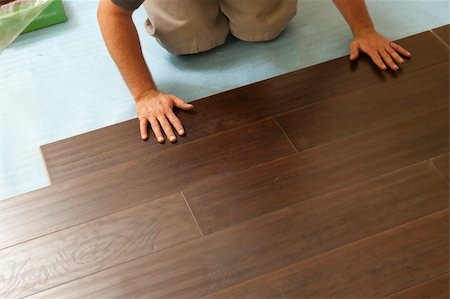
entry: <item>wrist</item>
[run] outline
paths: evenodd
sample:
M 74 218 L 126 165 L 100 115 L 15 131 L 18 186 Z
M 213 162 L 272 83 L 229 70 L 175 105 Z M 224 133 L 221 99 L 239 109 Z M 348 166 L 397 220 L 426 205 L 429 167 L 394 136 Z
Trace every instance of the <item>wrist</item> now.
M 375 26 L 367 26 L 365 27 L 360 27 L 353 30 L 354 35 L 355 37 L 358 36 L 370 33 L 375 33 L 376 31 L 374 27 Z
M 136 103 L 143 99 L 143 98 L 155 96 L 160 92 L 155 88 L 150 88 L 152 89 L 148 89 L 139 93 L 134 97 Z

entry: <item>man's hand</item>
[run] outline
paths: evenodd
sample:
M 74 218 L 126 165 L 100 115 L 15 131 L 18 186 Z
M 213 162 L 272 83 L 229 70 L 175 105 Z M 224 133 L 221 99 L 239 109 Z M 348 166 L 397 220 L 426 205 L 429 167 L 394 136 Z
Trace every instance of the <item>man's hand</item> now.
M 396 43 L 390 41 L 372 29 L 364 31 L 356 33 L 354 38 L 350 45 L 350 60 L 357 60 L 360 51 L 364 52 L 369 55 L 375 64 L 381 69 L 386 70 L 388 65 L 392 70 L 398 70 L 399 68 L 398 64 L 404 63 L 404 59 L 399 54 L 408 57 L 412 56 L 409 52 Z
M 158 141 L 162 144 L 165 140 L 161 130 L 161 126 L 168 139 L 172 142 L 176 141 L 176 137 L 173 131 L 172 126 L 176 129 L 179 135 L 184 135 L 184 130 L 180 121 L 173 112 L 173 106 L 183 109 L 188 110 L 194 107 L 173 95 L 161 93 L 157 91 L 149 70 L 145 62 L 136 28 L 132 19 L 132 12 L 124 9 L 118 6 L 111 1 L 99 1 L 98 15 L 98 19 L 102 34 L 109 52 L 114 60 L 120 71 L 136 102 L 138 115 L 140 123 L 141 138 L 145 140 L 148 139 L 148 122 L 150 122 L 153 131 Z
M 404 62 L 403 58 L 399 54 L 409 57 L 412 55 L 400 46 L 388 40 L 384 37 L 376 32 L 374 25 L 370 17 L 364 0 L 333 0 L 334 3 L 344 17 L 355 36 L 350 45 L 350 60 L 356 60 L 360 51 L 364 52 L 369 55 L 376 65 L 381 69 L 386 70 L 388 65 L 391 69 L 395 70 L 399 69 L 398 65 Z
M 174 106 L 184 110 L 189 110 L 193 108 L 193 105 L 187 103 L 174 95 L 162 93 L 156 90 L 150 90 L 139 97 L 136 104 L 138 117 L 140 122 L 140 127 L 141 137 L 144 141 L 148 139 L 148 123 L 150 123 L 153 132 L 159 143 L 163 143 L 165 140 L 161 130 L 161 126 L 170 142 L 176 142 L 176 137 L 173 131 L 172 126 L 174 127 L 180 136 L 184 135 L 185 133 L 184 129 L 180 121 L 173 111 Z

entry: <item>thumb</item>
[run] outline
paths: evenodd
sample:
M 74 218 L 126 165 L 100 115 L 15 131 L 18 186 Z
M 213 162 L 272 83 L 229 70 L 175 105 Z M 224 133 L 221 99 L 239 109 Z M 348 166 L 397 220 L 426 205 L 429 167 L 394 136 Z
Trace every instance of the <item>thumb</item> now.
M 179 108 L 186 110 L 191 110 L 193 107 L 193 105 L 188 103 L 181 99 L 175 96 L 173 96 L 174 105 Z
M 350 60 L 353 61 L 357 59 L 359 55 L 359 50 L 358 43 L 354 41 L 350 44 Z

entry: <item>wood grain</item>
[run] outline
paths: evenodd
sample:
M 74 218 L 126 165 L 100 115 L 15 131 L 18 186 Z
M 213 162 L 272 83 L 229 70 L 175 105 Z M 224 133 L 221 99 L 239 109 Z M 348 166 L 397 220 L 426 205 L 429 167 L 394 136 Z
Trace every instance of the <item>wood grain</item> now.
M 447 185 L 432 168 L 428 160 L 390 174 L 262 216 L 253 220 L 207 236 L 175 246 L 165 250 L 66 284 L 37 295 L 36 298 L 125 298 L 193 298 L 216 291 L 294 263 L 326 252 L 448 207 L 447 199 L 448 191 Z M 420 243 L 423 237 L 434 246 L 427 251 L 439 262 L 434 269 L 436 274 L 446 267 L 441 252 L 444 246 L 441 241 L 441 232 L 447 237 L 441 224 L 432 222 L 432 226 L 421 229 L 413 227 L 419 236 L 410 240 Z M 430 270 L 425 270 L 427 265 L 420 257 L 417 261 L 420 269 L 424 268 L 423 276 L 427 276 Z M 380 240 L 376 245 L 382 247 L 386 245 Z M 411 259 L 416 254 L 414 249 L 411 253 Z M 421 234 L 429 229 L 430 234 Z M 410 233 L 403 232 L 407 237 Z M 417 281 L 411 278 L 411 282 Z M 347 272 L 343 271 L 340 276 Z
M 301 152 L 293 156 L 270 163 L 224 178 L 210 178 L 191 185 L 184 192 L 188 202 L 204 234 L 211 233 L 275 210 L 309 199 L 314 196 L 334 191 L 365 180 L 447 152 L 449 147 L 448 107 L 442 107 L 432 111 L 351 137 Z
M 184 144 L 166 151 L 140 157 L 138 160 L 132 161 L 73 180 L 52 186 L 0 202 L 0 249 L 84 222 L 131 206 L 140 204 L 181 190 L 188 185 L 206 177 L 225 176 L 296 152 L 292 145 L 274 119 L 270 119 L 190 143 Z M 270 151 L 259 151 L 266 147 Z
M 448 270 L 449 231 L 448 222 L 449 194 L 448 183 L 442 178 L 448 171 L 449 140 L 448 103 L 448 47 L 431 31 L 398 41 L 414 54 L 399 72 L 380 72 L 364 54 L 359 62 L 350 64 L 346 57 L 195 101 L 195 112 L 178 112 L 189 134 L 175 145 L 140 141 L 136 119 L 41 147 L 55 185 L 0 202 L 0 297 L 67 298 L 194 298 L 202 296 L 237 298 L 252 296 L 297 298 L 320 297 L 362 298 L 415 294 L 446 294 L 439 286 Z
M 425 67 L 448 61 L 448 51 L 430 31 L 397 41 L 413 52 L 413 58 L 402 66 L 402 72 L 381 72 L 364 54 L 357 63 L 349 64 L 347 56 L 274 78 L 208 97 L 194 102 L 195 112 L 177 112 L 188 132 L 186 138 L 179 138 L 178 144 L 184 143 L 246 124 L 332 97 L 345 94 L 361 88 L 392 81 L 395 82 L 407 77 L 412 73 Z M 167 150 L 176 146 L 171 144 L 159 145 L 154 141 L 144 142 L 140 140 L 137 120 L 131 120 L 126 122 L 46 145 L 42 149 L 50 177 L 53 183 L 57 183 L 115 165 L 121 162 L 138 157 L 152 155 L 158 152 Z
M 277 119 L 289 136 L 298 150 L 304 150 L 318 145 L 365 131 L 372 128 L 434 108 L 448 104 L 449 94 L 448 80 L 449 76 L 449 62 L 427 68 L 419 72 L 409 73 L 400 80 L 387 82 L 381 86 L 375 85 L 352 92 L 339 97 L 331 98 L 300 110 L 288 113 L 277 117 Z
M 435 168 L 448 183 L 449 181 L 449 157 L 450 153 L 446 153 L 444 154 L 439 156 L 432 159 L 431 160 Z
M 207 298 L 244 298 L 250 294 L 255 298 L 378 298 L 447 272 L 448 268 L 449 232 L 448 209 L 387 231 L 375 236 L 349 245 L 317 257 L 304 261 L 211 295 Z
M 442 41 L 446 43 L 448 47 L 450 45 L 449 40 L 450 39 L 449 34 L 449 29 L 450 25 L 447 25 L 437 28 L 431 30 L 442 39 Z
M 448 273 L 429 280 L 420 284 L 413 286 L 405 290 L 398 292 L 385 298 L 394 299 L 410 299 L 414 298 L 419 299 L 423 298 L 432 299 L 449 299 L 449 274 Z
M 175 194 L 89 222 L 8 248 L 0 252 L 0 298 L 17 298 L 29 295 L 111 267 L 152 253 L 200 236 L 193 219 L 187 207 L 181 194 Z

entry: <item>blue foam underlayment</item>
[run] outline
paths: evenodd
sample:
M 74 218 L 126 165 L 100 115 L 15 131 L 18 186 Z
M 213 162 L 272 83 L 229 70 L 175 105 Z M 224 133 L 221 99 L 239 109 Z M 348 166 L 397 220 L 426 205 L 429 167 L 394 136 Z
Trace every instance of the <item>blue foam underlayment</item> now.
M 66 1 L 65 5 L 69 22 L 20 36 L 13 44 L 0 55 L 0 200 L 9 197 L 48 185 L 45 167 L 38 146 L 102 127 L 127 120 L 135 117 L 135 106 L 103 44 L 96 20 L 97 1 Z M 160 89 L 164 91 L 174 93 L 189 101 L 339 57 L 348 54 L 348 44 L 351 39 L 351 33 L 343 19 L 330 0 L 299 0 L 298 15 L 278 39 L 264 43 L 249 43 L 230 38 L 226 45 L 209 52 L 195 55 L 178 57 L 170 55 L 147 34 L 144 28 L 145 13 L 141 7 L 134 15 L 147 62 Z M 448 1 L 373 0 L 368 2 L 369 9 L 379 31 L 390 39 L 397 39 L 449 23 Z

